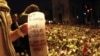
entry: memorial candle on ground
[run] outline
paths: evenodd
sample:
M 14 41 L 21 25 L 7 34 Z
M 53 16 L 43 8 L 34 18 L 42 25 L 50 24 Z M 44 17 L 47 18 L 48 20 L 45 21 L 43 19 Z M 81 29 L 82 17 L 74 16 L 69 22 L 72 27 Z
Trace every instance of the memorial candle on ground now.
M 28 17 L 28 30 L 29 42 L 30 48 L 31 56 L 47 56 L 47 40 L 45 30 L 45 17 L 44 13 L 40 12 L 33 12 L 29 14 Z

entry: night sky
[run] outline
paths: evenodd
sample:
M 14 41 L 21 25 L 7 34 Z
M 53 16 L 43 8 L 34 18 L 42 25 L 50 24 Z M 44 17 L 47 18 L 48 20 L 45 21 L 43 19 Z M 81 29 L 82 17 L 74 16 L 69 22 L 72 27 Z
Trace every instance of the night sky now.
M 46 11 L 51 9 L 51 0 L 7 0 L 8 4 L 11 9 L 11 14 L 18 13 L 18 14 L 22 13 L 27 6 L 31 4 L 35 4 L 38 5 L 41 11 L 45 11 L 46 9 Z
M 8 4 L 11 9 L 11 14 L 14 14 L 14 13 L 21 14 L 27 6 L 31 4 L 37 4 L 42 12 L 44 12 L 48 18 L 52 18 L 52 3 L 51 3 L 52 0 L 7 0 Z M 71 1 L 71 4 L 73 4 L 75 8 L 74 9 L 79 8 L 77 9 L 78 12 L 82 12 L 82 10 L 79 10 L 82 7 L 82 3 L 85 2 L 84 4 L 86 4 L 88 7 L 91 7 L 92 6 L 96 12 L 96 14 L 100 17 L 100 0 L 96 0 L 96 1 L 95 0 L 68 0 Z M 71 12 L 73 12 L 71 11 Z M 71 6 L 71 5 L 70 5 Z M 93 7 L 94 6 L 94 7 Z

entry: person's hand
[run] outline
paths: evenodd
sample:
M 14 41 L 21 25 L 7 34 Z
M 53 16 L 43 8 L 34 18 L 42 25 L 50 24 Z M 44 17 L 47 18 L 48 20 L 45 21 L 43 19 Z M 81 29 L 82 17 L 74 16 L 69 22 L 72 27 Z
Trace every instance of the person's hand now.
M 23 33 L 23 34 L 27 35 L 28 33 L 28 25 L 29 24 L 25 23 L 21 25 L 20 28 L 20 29 Z

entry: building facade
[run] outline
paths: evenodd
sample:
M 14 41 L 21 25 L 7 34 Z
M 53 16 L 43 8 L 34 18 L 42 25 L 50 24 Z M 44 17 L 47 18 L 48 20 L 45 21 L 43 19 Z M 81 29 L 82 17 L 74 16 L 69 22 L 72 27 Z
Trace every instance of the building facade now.
M 67 0 L 52 0 L 52 6 L 53 16 L 53 20 L 57 23 L 68 23 L 70 17 L 69 14 L 70 16 L 69 5 L 69 1 Z

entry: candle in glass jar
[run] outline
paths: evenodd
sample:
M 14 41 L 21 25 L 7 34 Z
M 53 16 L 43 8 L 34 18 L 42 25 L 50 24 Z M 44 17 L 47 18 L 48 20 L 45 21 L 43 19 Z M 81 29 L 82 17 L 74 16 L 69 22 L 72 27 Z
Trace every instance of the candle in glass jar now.
M 31 56 L 47 56 L 47 40 L 45 30 L 45 16 L 43 12 L 33 12 L 29 14 L 28 17 L 28 30 L 29 42 L 30 48 Z

